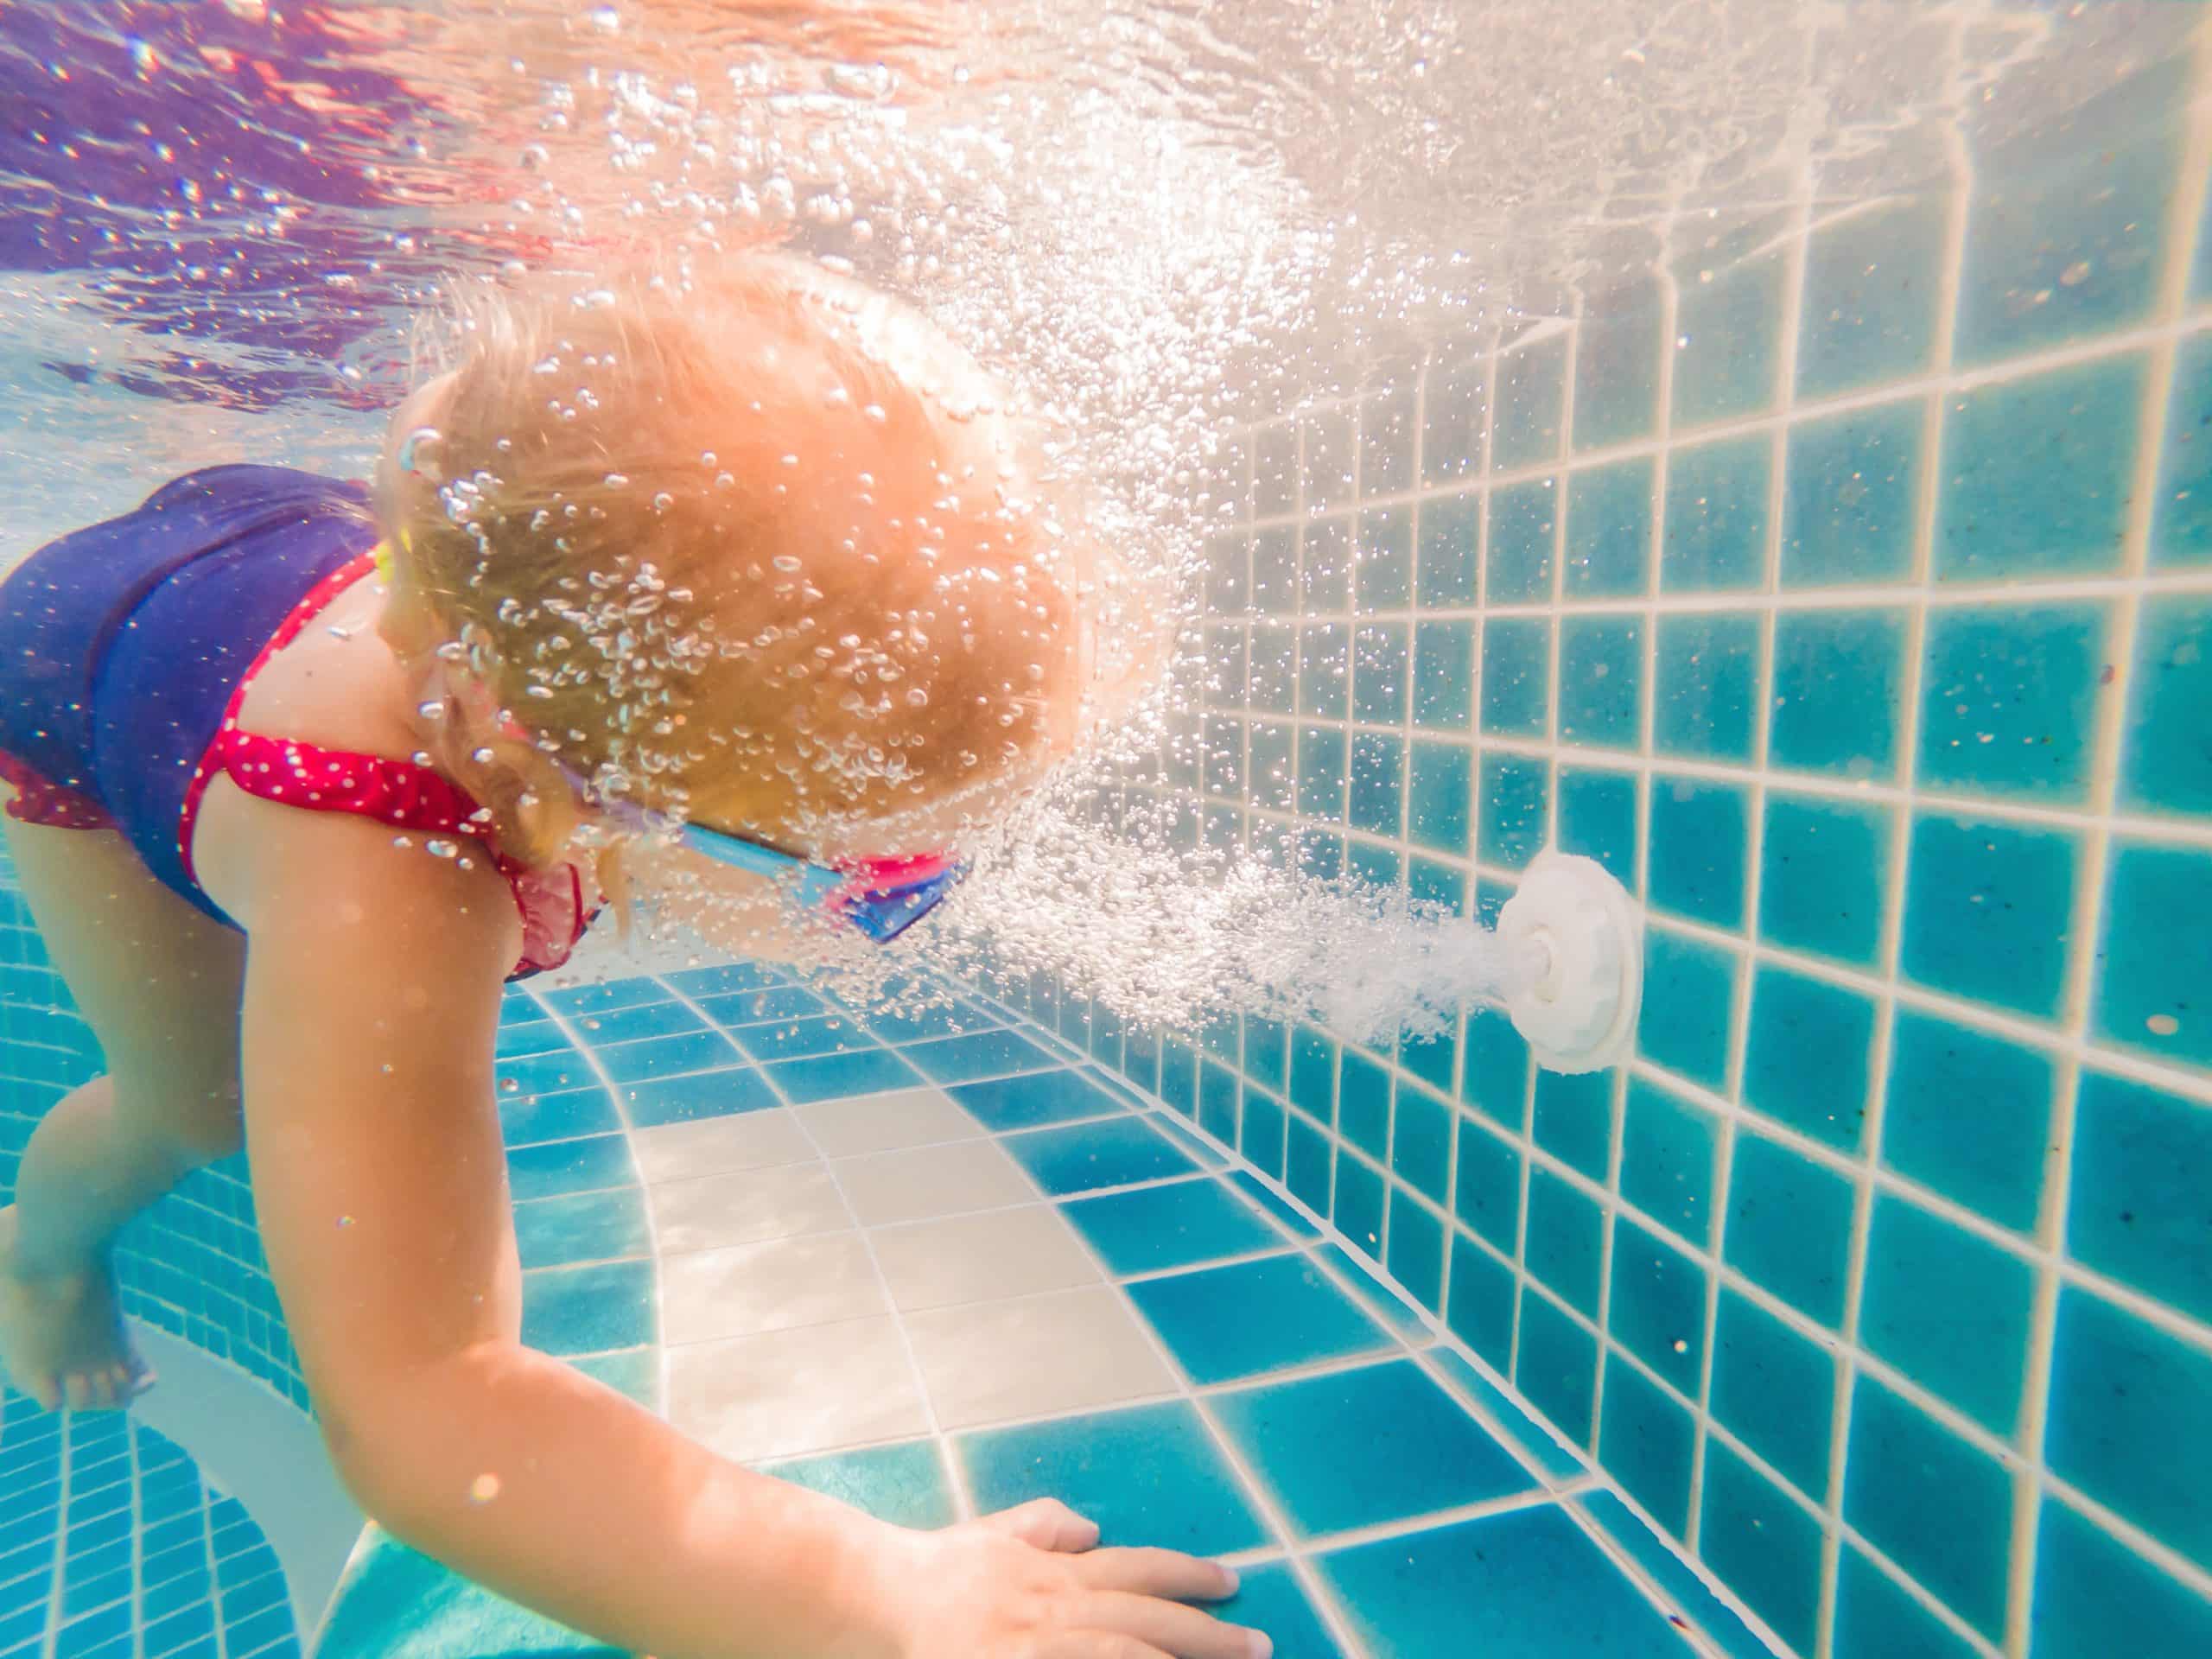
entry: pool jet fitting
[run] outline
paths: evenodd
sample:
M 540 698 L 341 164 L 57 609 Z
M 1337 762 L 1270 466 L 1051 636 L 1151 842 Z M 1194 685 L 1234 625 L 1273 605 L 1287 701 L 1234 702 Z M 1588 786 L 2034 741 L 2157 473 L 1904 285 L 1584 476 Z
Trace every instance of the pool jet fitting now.
M 1633 1043 L 1642 990 L 1643 912 L 1618 880 L 1591 858 L 1546 850 L 1529 864 L 1518 889 L 1499 912 L 1497 931 L 1516 961 L 1529 964 L 1531 976 L 1507 999 L 1506 1010 L 1541 1067 L 1559 1073 L 1581 1073 L 1602 1069 L 1624 1059 Z

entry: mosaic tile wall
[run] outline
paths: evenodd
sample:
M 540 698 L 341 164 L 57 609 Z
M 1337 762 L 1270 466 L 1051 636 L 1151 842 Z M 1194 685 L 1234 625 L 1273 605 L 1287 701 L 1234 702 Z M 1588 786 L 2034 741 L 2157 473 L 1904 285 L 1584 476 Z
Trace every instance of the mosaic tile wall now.
M 1599 858 L 1649 906 L 1647 997 L 1632 1064 L 1590 1077 L 1539 1074 L 1502 1018 L 1475 1017 L 1456 1039 L 1375 1052 L 1265 1021 L 1165 1044 L 1039 988 L 1031 1005 L 1243 1154 L 1338 1228 L 1623 1484 L 1644 1516 L 1702 1560 L 1796 1655 L 2067 1658 L 2212 1651 L 2212 242 L 2201 230 L 2212 128 L 2187 65 L 2164 69 L 2009 149 L 1967 130 L 1926 191 L 1828 217 L 1807 207 L 1765 223 L 1678 229 L 1679 257 L 1639 289 L 1433 357 L 1415 372 L 1251 429 L 1224 468 L 1231 524 L 1212 543 L 1206 702 L 1166 775 L 1193 836 L 1389 882 L 1488 916 L 1544 844 Z

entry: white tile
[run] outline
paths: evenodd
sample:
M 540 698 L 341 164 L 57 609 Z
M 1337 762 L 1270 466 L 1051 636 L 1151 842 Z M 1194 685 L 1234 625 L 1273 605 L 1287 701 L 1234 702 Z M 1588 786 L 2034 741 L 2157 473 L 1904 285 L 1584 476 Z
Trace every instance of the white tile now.
M 632 1134 L 632 1145 L 643 1179 L 649 1184 L 815 1160 L 815 1151 L 789 1109 L 778 1108 L 642 1128 Z
M 882 1316 L 687 1346 L 669 1351 L 669 1419 L 674 1426 L 728 1458 L 751 1461 L 928 1433 L 929 1418 L 892 1318 Z
M 833 1159 L 979 1137 L 987 1131 L 938 1088 L 921 1087 L 810 1103 L 794 1108 L 797 1116 L 823 1155 Z
M 951 1217 L 879 1230 L 872 1235 L 876 1256 L 895 1306 L 903 1311 L 992 1300 L 1099 1282 L 1101 1271 L 1056 1206 L 1045 1205 Z
M 824 1164 L 814 1162 L 735 1172 L 652 1185 L 645 1189 L 659 1249 L 663 1256 L 760 1240 L 849 1229 L 853 1224 Z
M 840 1160 L 835 1166 L 855 1216 L 863 1226 L 871 1227 L 1031 1202 L 1039 1196 L 1027 1175 L 999 1146 L 987 1139 Z
M 816 1234 L 674 1255 L 664 1262 L 660 1279 L 663 1341 L 671 1346 L 855 1319 L 888 1312 L 885 1293 L 861 1234 L 849 1231 Z
M 1102 1286 L 995 1302 L 938 1309 L 906 1315 L 906 1327 L 940 1422 L 949 1429 L 1039 1414 L 1098 1408 L 1176 1392 L 1166 1365 L 1113 1291 Z

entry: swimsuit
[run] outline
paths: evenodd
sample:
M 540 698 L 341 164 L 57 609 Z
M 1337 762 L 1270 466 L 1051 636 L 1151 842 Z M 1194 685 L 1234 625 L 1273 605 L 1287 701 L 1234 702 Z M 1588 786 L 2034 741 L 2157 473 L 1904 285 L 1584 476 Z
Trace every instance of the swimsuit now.
M 251 795 L 299 808 L 359 816 L 428 837 L 469 836 L 483 844 L 511 885 L 525 928 L 517 978 L 563 963 L 590 919 L 574 866 L 537 871 L 499 855 L 487 814 L 460 787 L 426 766 L 237 729 L 237 712 L 255 672 L 340 594 L 372 571 L 378 535 L 363 486 L 284 468 L 228 465 L 193 473 L 164 486 L 132 512 L 67 535 L 32 554 L 0 584 L 0 776 L 19 790 L 7 813 L 22 822 L 68 829 L 118 830 L 161 883 L 224 925 L 233 925 L 200 887 L 192 871 L 192 830 L 206 786 L 219 772 Z

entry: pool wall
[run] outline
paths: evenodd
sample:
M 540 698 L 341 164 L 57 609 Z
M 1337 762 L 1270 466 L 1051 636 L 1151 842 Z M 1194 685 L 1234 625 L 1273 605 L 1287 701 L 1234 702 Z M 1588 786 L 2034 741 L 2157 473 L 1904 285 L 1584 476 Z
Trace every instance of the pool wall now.
M 1645 1001 L 1633 1064 L 1593 1077 L 1541 1074 L 1506 1022 L 1479 1015 L 1453 1039 L 1376 1052 L 1260 1020 L 1164 1044 L 1039 988 L 1037 1007 L 1283 1183 L 1373 1258 L 1802 1655 L 2101 1656 L 2212 1649 L 2212 237 L 2202 230 L 2212 132 L 2203 63 L 2182 60 L 2051 122 L 1996 105 L 1971 118 L 1923 189 L 1831 214 L 1816 188 L 1767 216 L 1680 219 L 1657 276 L 1564 316 L 1438 347 L 1422 364 L 1246 432 L 1217 482 L 1232 517 L 1211 545 L 1208 699 L 1165 772 L 1186 836 L 1395 883 L 1489 918 L 1541 846 L 1599 858 L 1649 907 Z

